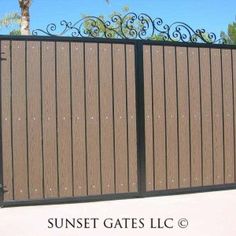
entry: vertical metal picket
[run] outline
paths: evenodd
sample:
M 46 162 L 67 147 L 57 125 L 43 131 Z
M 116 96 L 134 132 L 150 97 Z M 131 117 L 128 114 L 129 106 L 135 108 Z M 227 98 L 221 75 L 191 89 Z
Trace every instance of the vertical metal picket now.
M 142 197 L 146 191 L 146 176 L 145 155 L 145 122 L 144 101 L 144 85 L 143 64 L 143 44 L 140 40 L 135 43 L 135 75 L 136 85 L 135 83 L 136 89 L 136 111 L 137 139 L 137 162 L 138 166 L 137 170 L 138 180 L 138 190 L 140 197 Z

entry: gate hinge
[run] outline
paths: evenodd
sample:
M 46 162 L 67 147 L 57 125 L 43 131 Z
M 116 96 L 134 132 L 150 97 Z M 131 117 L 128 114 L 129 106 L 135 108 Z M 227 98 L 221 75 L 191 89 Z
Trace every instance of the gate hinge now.
M 1 184 L 0 185 L 0 193 L 4 194 L 4 193 L 9 191 L 7 190 L 5 185 Z

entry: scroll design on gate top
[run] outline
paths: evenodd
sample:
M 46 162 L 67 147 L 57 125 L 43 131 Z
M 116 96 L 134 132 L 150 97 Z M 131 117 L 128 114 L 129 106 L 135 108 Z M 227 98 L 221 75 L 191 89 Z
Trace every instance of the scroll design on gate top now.
M 36 29 L 31 33 L 34 35 L 61 36 L 83 37 L 104 38 L 134 39 L 151 40 L 155 40 L 175 42 L 203 43 L 216 44 L 222 44 L 226 41 L 222 38 L 217 38 L 216 34 L 211 32 L 209 33 L 204 29 L 197 29 L 195 30 L 187 24 L 183 22 L 175 22 L 169 25 L 164 23 L 161 18 L 154 18 L 144 13 L 138 14 L 130 12 L 123 16 L 119 15 L 113 15 L 108 21 L 101 17 L 91 16 L 86 16 L 74 23 L 64 20 L 60 21 L 60 25 L 61 31 L 55 23 L 51 23 L 47 25 L 46 29 Z

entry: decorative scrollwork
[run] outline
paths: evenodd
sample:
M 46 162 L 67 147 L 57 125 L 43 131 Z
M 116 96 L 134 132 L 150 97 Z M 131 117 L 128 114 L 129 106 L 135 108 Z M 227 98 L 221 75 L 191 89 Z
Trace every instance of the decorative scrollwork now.
M 62 36 L 67 35 L 74 37 L 82 37 L 105 38 L 112 38 L 135 39 L 156 40 L 178 42 L 207 43 L 211 44 L 216 43 L 225 43 L 224 38 L 218 38 L 213 32 L 209 33 L 204 29 L 199 29 L 195 30 L 185 23 L 181 22 L 176 22 L 170 25 L 164 24 L 162 18 L 153 18 L 144 13 L 138 14 L 130 12 L 123 16 L 117 14 L 110 17 L 110 20 L 106 20 L 102 17 L 90 16 L 86 16 L 74 23 L 64 20 L 59 23 L 62 29 L 60 33 L 57 33 L 57 24 L 52 23 L 47 26 L 45 30 L 40 29 L 36 29 L 31 33 L 34 35 Z

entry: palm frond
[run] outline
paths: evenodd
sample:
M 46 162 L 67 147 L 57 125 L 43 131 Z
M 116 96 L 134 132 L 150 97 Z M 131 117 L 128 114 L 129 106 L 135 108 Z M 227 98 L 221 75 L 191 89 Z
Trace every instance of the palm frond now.
M 9 13 L 2 18 L 0 20 L 0 28 L 7 27 L 8 27 L 13 24 L 18 24 L 18 25 L 20 24 L 20 20 L 21 18 L 19 14 L 15 12 L 11 13 Z

